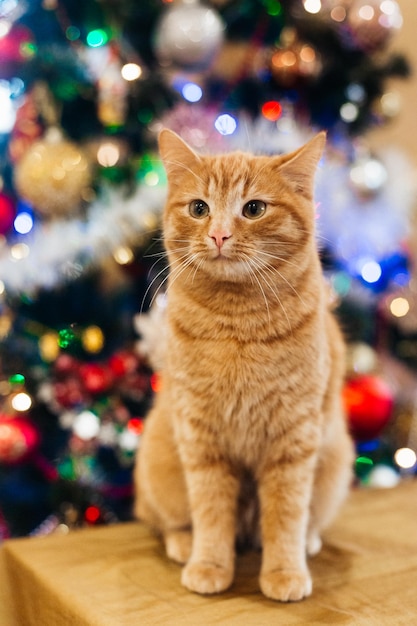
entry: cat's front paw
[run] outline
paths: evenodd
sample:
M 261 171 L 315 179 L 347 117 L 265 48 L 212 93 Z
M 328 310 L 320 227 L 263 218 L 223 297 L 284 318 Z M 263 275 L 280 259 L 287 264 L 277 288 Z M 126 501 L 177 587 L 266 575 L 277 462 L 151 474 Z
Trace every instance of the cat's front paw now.
M 181 581 L 183 585 L 191 591 L 202 594 L 212 594 L 221 592 L 227 589 L 233 583 L 233 568 L 228 569 L 220 565 L 208 562 L 190 562 L 183 568 Z
M 261 574 L 260 579 L 260 586 L 263 593 L 268 598 L 284 602 L 294 601 L 298 601 L 310 595 L 312 591 L 312 581 L 308 571 L 290 570 L 277 570 Z

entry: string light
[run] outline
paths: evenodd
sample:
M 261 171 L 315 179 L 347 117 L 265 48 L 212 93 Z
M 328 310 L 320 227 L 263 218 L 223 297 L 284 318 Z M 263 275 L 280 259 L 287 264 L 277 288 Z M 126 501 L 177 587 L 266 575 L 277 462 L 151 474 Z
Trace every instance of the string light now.
M 269 101 L 264 103 L 261 110 L 263 116 L 267 119 L 271 121 L 277 121 L 282 113 L 282 108 L 281 104 L 277 101 Z
M 21 234 L 25 234 L 29 233 L 32 229 L 34 224 L 32 216 L 26 212 L 20 212 L 16 217 L 14 221 L 14 227 L 17 233 Z
M 365 281 L 369 283 L 373 283 L 377 282 L 380 278 L 382 274 L 382 270 L 380 265 L 376 261 L 371 260 L 364 262 L 361 268 L 360 273 L 362 277 Z
M 403 297 L 397 297 L 392 300 L 390 304 L 390 310 L 392 315 L 396 317 L 402 317 L 406 316 L 410 309 L 409 303 L 407 299 Z
M 121 69 L 121 74 L 123 78 L 127 81 L 133 81 L 138 79 L 142 74 L 142 68 L 138 64 L 134 63 L 126 63 Z
M 321 9 L 321 0 L 304 0 L 303 4 L 306 11 L 312 14 L 318 14 Z
M 203 92 L 200 86 L 194 83 L 188 82 L 182 88 L 181 92 L 184 98 L 189 102 L 198 102 L 202 98 Z
M 28 394 L 24 392 L 20 392 L 13 397 L 11 401 L 11 406 L 12 404 L 13 409 L 19 412 L 25 412 L 30 409 L 32 403 L 32 399 Z
M 121 265 L 126 265 L 132 262 L 134 258 L 133 251 L 129 247 L 125 246 L 120 246 L 114 251 L 113 256 L 116 262 Z
M 111 167 L 115 165 L 118 161 L 120 157 L 120 152 L 119 147 L 115 144 L 111 142 L 106 142 L 99 147 L 97 151 L 97 159 L 98 163 L 104 167 Z
M 408 447 L 404 447 L 397 450 L 394 455 L 394 459 L 396 463 L 400 468 L 405 469 L 409 469 L 413 468 L 416 464 L 417 460 L 417 456 L 415 451 Z
M 100 426 L 100 420 L 95 414 L 90 411 L 86 410 L 81 412 L 75 419 L 73 425 L 73 433 L 83 440 L 89 440 L 95 438 L 99 434 Z
M 105 45 L 108 41 L 108 37 L 106 32 L 102 29 L 96 29 L 91 31 L 87 34 L 86 41 L 88 46 L 92 48 L 96 48 Z
M 230 135 L 234 133 L 237 127 L 237 122 L 235 118 L 228 114 L 221 114 L 215 119 L 214 125 L 217 131 L 222 135 Z

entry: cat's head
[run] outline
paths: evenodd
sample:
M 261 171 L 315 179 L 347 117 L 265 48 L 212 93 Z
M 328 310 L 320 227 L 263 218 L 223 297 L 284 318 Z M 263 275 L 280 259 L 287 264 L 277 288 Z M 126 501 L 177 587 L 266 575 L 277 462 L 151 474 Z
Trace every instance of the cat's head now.
M 314 175 L 325 144 L 325 132 L 320 133 L 300 149 L 288 155 L 267 157 L 235 152 L 214 156 L 199 156 L 183 140 L 170 130 L 162 130 L 159 139 L 160 153 L 167 172 L 169 188 L 164 217 L 164 239 L 171 263 L 222 280 L 241 282 L 249 278 L 257 280 L 260 275 L 266 281 L 272 269 L 278 269 L 283 276 L 294 274 L 296 268 L 302 266 L 315 247 L 313 193 Z

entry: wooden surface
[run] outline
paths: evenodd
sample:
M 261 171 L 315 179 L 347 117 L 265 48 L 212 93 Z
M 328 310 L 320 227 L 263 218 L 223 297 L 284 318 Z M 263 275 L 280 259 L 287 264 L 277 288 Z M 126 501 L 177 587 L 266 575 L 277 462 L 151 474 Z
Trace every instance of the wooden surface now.
M 251 553 L 238 557 L 236 580 L 230 591 L 214 597 L 202 597 L 191 593 L 180 586 L 180 567 L 166 559 L 161 543 L 141 525 L 136 523 L 82 530 L 62 536 L 7 541 L 3 549 L 17 613 L 10 625 L 35 626 L 130 626 L 134 625 L 213 626 L 220 624 L 245 626 L 300 625 L 410 626 L 417 623 L 417 482 L 413 481 L 388 490 L 358 490 L 353 493 L 337 522 L 326 535 L 324 550 L 310 561 L 314 582 L 313 596 L 300 603 L 282 604 L 265 599 L 259 591 L 257 579 L 260 561 L 259 554 Z

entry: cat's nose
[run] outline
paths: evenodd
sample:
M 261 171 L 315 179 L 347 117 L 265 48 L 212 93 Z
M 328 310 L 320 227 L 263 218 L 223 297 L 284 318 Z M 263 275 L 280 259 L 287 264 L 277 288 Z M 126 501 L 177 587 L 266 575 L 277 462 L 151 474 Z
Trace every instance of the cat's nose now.
M 217 231 L 213 231 L 209 232 L 209 237 L 214 240 L 216 244 L 219 249 L 220 250 L 225 242 L 225 241 L 231 237 L 231 233 L 228 232 L 230 231 L 224 230 L 215 230 Z

